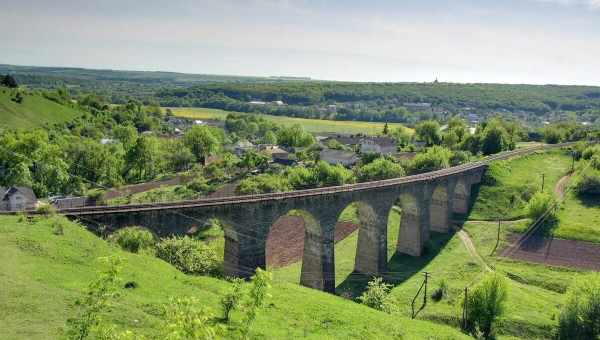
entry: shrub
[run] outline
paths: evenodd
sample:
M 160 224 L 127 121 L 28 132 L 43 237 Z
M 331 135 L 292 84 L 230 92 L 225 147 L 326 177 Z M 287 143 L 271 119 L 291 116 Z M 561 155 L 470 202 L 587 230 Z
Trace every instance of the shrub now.
M 483 337 L 487 339 L 492 338 L 493 334 L 493 329 L 495 325 L 504 312 L 504 305 L 507 298 L 507 290 L 505 281 L 501 276 L 494 274 L 490 274 L 481 281 L 470 293 L 467 298 L 466 304 L 467 308 L 466 323 L 466 329 L 475 335 L 478 331 L 482 332 Z
M 52 229 L 52 233 L 55 235 L 60 236 L 64 234 L 64 229 L 63 225 L 65 222 L 65 221 L 64 217 L 55 217 L 52 221 L 52 225 L 51 223 Z
M 594 171 L 589 171 L 591 172 L 586 172 L 582 174 L 580 178 L 575 184 L 575 190 L 577 194 L 581 196 L 590 195 L 600 195 L 600 174 Z
M 592 145 L 594 146 L 590 146 L 584 149 L 581 155 L 582 158 L 586 160 L 593 158 L 591 157 L 597 154 L 600 154 L 600 145 Z
M 178 269 L 185 273 L 194 274 L 206 274 L 215 273 L 218 267 L 218 258 L 215 251 L 201 242 L 185 236 L 186 237 L 172 237 L 164 239 L 156 245 L 156 255 L 160 258 L 176 267 Z
M 112 235 L 111 234 L 111 239 L 119 245 L 123 249 L 130 252 L 137 253 L 139 250 L 151 247 L 155 244 L 155 237 L 153 233 L 148 230 L 141 227 L 133 226 L 131 227 L 127 227 L 119 230 Z
M 283 177 L 278 175 L 266 174 L 263 174 L 248 178 L 241 181 L 235 191 L 239 194 L 255 194 L 279 192 L 284 192 L 293 190 L 291 186 L 287 179 Z
M 549 220 L 553 220 L 556 216 L 555 201 L 552 195 L 547 193 L 542 192 L 538 192 L 533 195 L 529 201 L 527 206 L 527 210 L 528 216 L 534 220 L 538 219 L 545 215 L 545 219 Z
M 592 339 L 598 339 L 600 335 L 600 274 L 593 274 L 579 279 L 568 289 L 566 302 L 562 309 L 559 317 L 558 334 L 558 339 L 571 339 L 575 340 Z
M 36 210 L 38 214 L 41 214 L 47 217 L 56 215 L 57 211 L 55 207 L 51 205 L 47 204 L 41 204 Z
M 492 162 L 489 166 L 484 175 L 482 179 L 482 184 L 490 186 L 493 186 L 499 183 L 500 178 L 504 177 L 508 175 L 509 171 L 504 162 Z
M 201 301 L 193 297 L 189 298 L 180 298 L 172 299 L 169 305 L 166 306 L 164 315 L 166 324 L 164 328 L 165 335 L 164 336 L 165 339 L 217 339 L 220 334 L 225 330 L 221 327 L 213 325 L 213 321 L 214 315 L 211 309 L 202 305 Z
M 450 158 L 450 164 L 451 166 L 455 166 L 469 162 L 471 158 L 471 153 L 468 151 L 455 151 Z
M 357 177 L 362 181 L 370 181 L 381 180 L 400 177 L 405 175 L 405 172 L 401 165 L 396 163 L 391 160 L 384 158 L 378 158 L 371 162 L 360 167 L 357 172 Z
M 382 278 L 375 278 L 368 283 L 367 290 L 359 297 L 359 301 L 363 304 L 372 308 L 389 313 L 395 310 L 395 301 L 390 295 L 392 285 L 383 282 Z
M 230 320 L 230 316 L 231 312 L 239 307 L 242 301 L 243 295 L 243 279 L 237 278 L 232 280 L 232 286 L 231 290 L 222 297 L 220 302 L 223 309 L 224 314 L 223 319 L 228 322 Z
M 187 189 L 194 191 L 200 194 L 205 194 L 209 193 L 214 190 L 213 189 L 211 185 L 209 184 L 205 178 L 201 176 L 198 176 L 186 184 Z
M 447 294 L 448 288 L 446 281 L 442 279 L 439 283 L 438 288 L 432 293 L 431 297 L 435 302 L 439 301 Z
M 600 170 L 600 154 L 595 154 L 591 157 L 590 162 L 590 166 L 595 169 L 598 170 Z
M 257 268 L 255 273 L 251 279 L 251 287 L 248 296 L 248 301 L 245 307 L 245 314 L 242 329 L 242 335 L 247 336 L 251 326 L 261 308 L 265 305 L 266 301 L 270 296 L 269 291 L 271 287 L 272 275 L 269 271 L 262 270 L 261 268 Z
M 421 173 L 433 171 L 443 169 L 449 167 L 450 163 L 450 158 L 452 154 L 450 150 L 440 146 L 436 146 L 429 148 L 426 152 L 417 154 L 413 160 L 411 168 L 413 173 Z

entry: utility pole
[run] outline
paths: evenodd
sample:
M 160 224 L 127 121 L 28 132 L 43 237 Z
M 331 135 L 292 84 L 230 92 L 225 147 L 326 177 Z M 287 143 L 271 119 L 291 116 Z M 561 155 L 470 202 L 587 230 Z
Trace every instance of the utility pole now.
M 424 299 L 423 306 L 425 307 L 427 303 L 427 290 L 428 278 L 430 274 L 429 272 L 424 272 L 425 277 L 424 284 Z
M 465 287 L 464 292 L 463 315 L 462 313 L 462 324 L 463 330 L 466 330 L 467 326 L 467 309 L 468 303 L 467 305 L 468 297 L 468 287 Z
M 545 175 L 546 174 L 542 173 L 542 183 L 541 190 L 543 193 L 544 189 L 545 179 Z

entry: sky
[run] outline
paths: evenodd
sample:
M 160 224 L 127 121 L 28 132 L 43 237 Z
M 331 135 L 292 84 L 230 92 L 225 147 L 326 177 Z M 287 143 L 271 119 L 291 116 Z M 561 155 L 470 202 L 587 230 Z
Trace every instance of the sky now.
M 300 76 L 331 80 L 388 82 L 425 81 L 511 83 L 600 85 L 600 0 L 379 0 L 364 1 L 348 0 L 330 1 L 320 0 L 103 0 L 93 1 L 71 0 L 0 0 L 0 64 L 83 67 L 88 68 L 184 72 L 191 73 L 266 76 Z

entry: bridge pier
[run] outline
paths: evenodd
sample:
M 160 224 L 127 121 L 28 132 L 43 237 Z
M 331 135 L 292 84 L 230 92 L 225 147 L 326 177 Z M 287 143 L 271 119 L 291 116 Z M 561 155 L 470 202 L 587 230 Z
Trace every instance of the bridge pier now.
M 453 209 L 453 200 L 450 194 L 454 192 L 454 187 L 457 181 L 448 179 L 436 185 L 432 193 L 430 208 L 430 227 L 432 231 L 443 233 L 447 233 L 450 229 L 450 225 Z
M 393 198 L 389 198 L 369 204 L 362 202 L 358 202 L 358 214 L 360 223 L 357 248 L 355 260 L 355 271 L 361 273 L 375 276 L 387 272 L 387 227 L 389 214 L 394 202 Z
M 424 243 L 429 239 L 429 206 L 430 197 L 427 197 L 425 190 L 422 186 L 410 186 L 401 194 L 400 198 L 401 214 L 400 229 L 397 247 L 397 252 L 413 256 L 421 256 Z

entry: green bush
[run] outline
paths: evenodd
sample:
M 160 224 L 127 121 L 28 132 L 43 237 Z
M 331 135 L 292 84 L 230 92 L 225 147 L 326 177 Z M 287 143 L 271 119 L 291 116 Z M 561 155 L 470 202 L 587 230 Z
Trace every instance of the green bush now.
M 241 181 L 235 191 L 239 194 L 257 194 L 266 193 L 283 192 L 290 191 L 293 189 L 288 180 L 280 175 L 270 174 L 261 174 L 256 176 L 247 178 Z
M 425 152 L 417 154 L 412 163 L 411 170 L 412 173 L 423 173 L 442 169 L 446 168 L 450 166 L 450 159 L 452 152 L 446 148 L 439 146 L 434 146 L 430 148 Z
M 494 162 L 489 165 L 482 179 L 482 184 L 484 185 L 493 186 L 499 183 L 500 179 L 504 177 L 508 176 L 509 172 L 505 162 Z
M 595 169 L 598 170 L 600 170 L 600 154 L 595 154 L 591 157 L 590 162 L 590 166 Z
M 117 231 L 111 235 L 110 239 L 119 245 L 123 249 L 130 252 L 136 253 L 143 249 L 149 248 L 155 244 L 155 238 L 154 234 L 150 231 L 141 227 L 133 226 L 121 229 Z
M 455 166 L 466 163 L 470 161 L 472 154 L 468 151 L 462 151 L 458 150 L 460 151 L 455 151 L 450 158 L 450 164 L 451 166 Z
M 554 197 L 550 194 L 542 192 L 537 192 L 531 198 L 528 203 L 527 207 L 527 211 L 528 215 L 531 219 L 536 220 L 544 216 L 546 220 L 552 220 L 556 218 L 556 209 L 555 205 L 556 203 Z
M 378 158 L 373 161 L 358 168 L 357 173 L 357 177 L 362 181 L 371 181 L 388 179 L 400 177 L 404 176 L 405 172 L 402 166 L 386 158 Z
M 375 278 L 369 282 L 366 291 L 359 297 L 359 301 L 363 304 L 372 308 L 389 313 L 395 310 L 396 306 L 395 301 L 390 294 L 392 286 L 383 282 L 382 278 Z
M 574 186 L 576 193 L 581 196 L 590 195 L 600 195 L 600 174 L 595 171 L 588 171 L 583 173 L 579 179 L 576 182 Z
M 600 145 L 595 145 L 587 147 L 583 150 L 582 155 L 581 155 L 583 159 L 588 160 L 592 158 L 592 156 L 597 155 L 595 154 L 600 154 Z
M 186 236 L 184 237 L 172 237 L 161 240 L 156 246 L 156 255 L 160 258 L 176 267 L 178 269 L 185 273 L 194 274 L 215 274 L 220 266 L 216 252 L 211 248 L 201 242 Z
M 558 333 L 558 339 L 580 340 L 589 339 L 598 339 L 600 336 L 600 274 L 592 274 L 591 275 L 580 278 L 568 289 L 566 302 L 562 308 L 559 318 Z
M 504 307 L 507 297 L 507 288 L 503 277 L 496 274 L 488 274 L 468 295 L 466 303 L 467 308 L 466 321 L 466 329 L 473 334 L 481 332 L 484 338 L 488 339 L 493 338 L 493 329 L 504 312 Z

